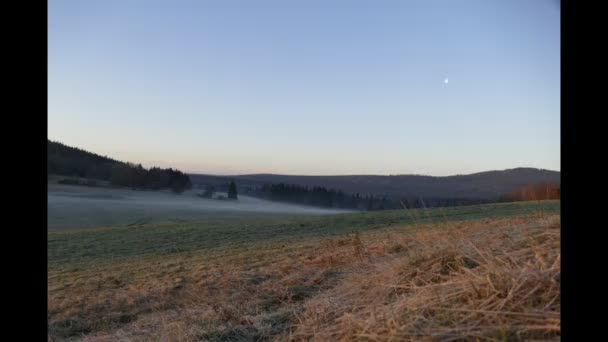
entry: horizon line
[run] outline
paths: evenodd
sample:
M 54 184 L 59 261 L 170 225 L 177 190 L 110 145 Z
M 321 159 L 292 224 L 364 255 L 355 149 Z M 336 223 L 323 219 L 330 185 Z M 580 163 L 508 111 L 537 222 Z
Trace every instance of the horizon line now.
M 426 174 L 409 173 L 407 174 L 316 174 L 312 175 L 308 174 L 294 174 L 272 173 L 253 173 L 231 174 L 221 174 L 205 173 L 184 171 L 187 175 L 203 176 L 232 177 L 257 176 L 263 175 L 274 176 L 286 176 L 309 177 L 341 177 L 364 176 L 376 176 L 380 177 L 395 176 L 418 176 L 439 178 L 444 177 L 467 176 L 481 173 L 494 172 L 500 172 L 521 169 L 531 169 L 543 171 L 556 172 L 561 173 L 561 171 L 534 167 L 512 167 L 514 168 L 498 169 L 494 169 L 463 174 L 452 174 L 444 176 L 438 176 Z

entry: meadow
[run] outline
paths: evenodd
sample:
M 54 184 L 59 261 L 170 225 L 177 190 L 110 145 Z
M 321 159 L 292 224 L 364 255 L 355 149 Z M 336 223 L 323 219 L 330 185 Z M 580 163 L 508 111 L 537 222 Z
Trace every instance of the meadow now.
M 117 340 L 152 341 L 366 340 L 416 340 L 426 337 L 442 340 L 473 339 L 559 339 L 559 253 L 560 201 L 540 201 L 459 207 L 316 215 L 276 214 L 272 215 L 240 214 L 179 223 L 145 223 L 138 225 L 48 231 L 48 307 L 50 340 L 113 341 Z
M 92 187 L 57 184 L 56 179 L 48 183 L 47 199 L 48 207 L 48 228 L 52 230 L 67 229 L 75 229 L 105 226 L 136 226 L 144 224 L 175 223 L 213 219 L 221 221 L 239 215 L 267 217 L 276 214 L 330 214 L 350 212 L 346 210 L 335 210 L 266 201 L 246 196 L 240 196 L 239 200 L 235 201 L 207 199 L 198 197 L 196 191 L 187 191 L 181 194 L 175 194 L 169 191 L 152 191 L 132 190 L 124 188 Z

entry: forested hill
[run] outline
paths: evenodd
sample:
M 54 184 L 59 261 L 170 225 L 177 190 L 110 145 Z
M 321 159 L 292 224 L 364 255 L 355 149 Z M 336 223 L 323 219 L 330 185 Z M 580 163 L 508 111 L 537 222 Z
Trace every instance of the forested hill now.
M 129 187 L 139 189 L 150 189 L 155 190 L 170 189 L 176 192 L 180 192 L 191 188 L 191 182 L 188 175 L 172 168 L 166 169 L 155 167 L 146 169 L 141 166 L 126 162 L 122 162 L 77 148 L 68 146 L 61 143 L 48 140 L 47 149 L 47 174 L 78 177 L 108 181 L 113 185 Z
M 391 198 L 449 198 L 472 199 L 495 200 L 513 191 L 532 184 L 547 183 L 560 183 L 560 172 L 542 169 L 530 168 L 516 168 L 512 169 L 482 172 L 473 174 L 438 177 L 419 175 L 355 175 L 333 176 L 310 176 L 261 174 L 243 175 L 228 177 L 205 175 L 190 175 L 194 185 L 205 184 L 225 183 L 228 179 L 234 179 L 240 188 L 259 188 L 266 184 L 289 184 L 312 187 L 317 186 L 340 190 L 348 194 L 387 196 Z

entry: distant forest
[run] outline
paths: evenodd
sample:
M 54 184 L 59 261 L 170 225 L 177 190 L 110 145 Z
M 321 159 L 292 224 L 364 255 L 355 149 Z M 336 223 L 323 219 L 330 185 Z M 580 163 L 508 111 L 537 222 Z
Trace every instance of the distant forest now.
M 412 208 L 444 207 L 530 200 L 559 199 L 560 172 L 528 168 L 518 168 L 500 171 L 491 171 L 468 175 L 437 177 L 409 175 L 401 176 L 303 176 L 269 175 L 246 175 L 238 176 L 190 175 L 195 187 L 202 189 L 211 186 L 226 192 L 228 183 L 232 180 L 236 182 L 240 194 L 276 201 L 330 208 L 339 208 L 359 210 L 374 210 Z
M 261 175 L 235 176 L 231 177 L 203 175 L 188 175 L 172 168 L 166 169 L 155 167 L 146 169 L 139 165 L 120 161 L 48 140 L 48 174 L 85 178 L 82 182 L 66 179 L 59 182 L 66 184 L 96 185 L 95 180 L 108 181 L 111 185 L 152 190 L 169 189 L 178 193 L 192 188 L 191 176 L 197 188 L 215 188 L 221 191 L 228 191 L 228 185 L 233 179 L 240 193 L 268 200 L 286 202 L 328 208 L 336 208 L 362 210 L 378 210 L 407 208 L 443 207 L 513 201 L 560 199 L 559 172 L 523 168 L 500 171 L 492 171 L 470 175 L 442 177 L 414 176 L 301 176 Z M 334 186 L 319 184 L 302 184 L 302 182 L 330 183 Z M 301 183 L 298 184 L 273 180 L 290 180 Z M 400 179 L 404 183 L 394 183 Z
M 443 207 L 486 203 L 493 202 L 486 199 L 440 198 L 399 198 L 369 194 L 362 195 L 358 193 L 354 194 L 347 194 L 339 190 L 316 186 L 312 187 L 280 183 L 278 184 L 265 184 L 260 187 L 247 187 L 242 189 L 247 195 L 273 201 L 287 202 L 291 203 L 329 208 L 353 209 L 363 211 L 397 209 L 404 208 Z
M 362 197 L 358 194 L 349 196 L 339 190 L 329 189 L 322 187 L 314 187 L 300 186 L 292 184 L 266 184 L 255 191 L 248 193 L 257 197 L 273 201 L 277 201 L 329 208 L 343 208 L 367 210 L 380 209 L 385 209 L 386 205 L 386 199 L 376 198 L 369 196 Z
M 370 194 L 360 195 L 359 193 L 353 194 L 347 194 L 340 190 L 326 188 L 319 186 L 310 187 L 293 184 L 266 184 L 256 187 L 246 187 L 242 189 L 247 195 L 273 201 L 277 201 L 328 208 L 352 209 L 365 211 L 376 210 L 387 210 L 391 209 L 445 207 L 505 202 L 539 200 L 551 200 L 560 199 L 560 184 L 556 182 L 537 182 L 514 190 L 495 199 L 480 198 L 476 199 L 468 198 L 409 197 L 405 196 L 398 197 L 392 196 L 381 196 Z
M 394 175 L 390 176 L 378 175 L 309 176 L 264 174 L 224 176 L 189 174 L 194 186 L 211 184 L 219 187 L 233 179 L 239 188 L 259 188 L 266 184 L 291 184 L 309 188 L 318 187 L 323 187 L 342 191 L 349 196 L 356 193 L 372 195 L 381 198 L 385 196 L 396 201 L 404 198 L 413 199 L 450 199 L 461 198 L 468 199 L 474 202 L 480 199 L 485 200 L 497 201 L 503 196 L 517 189 L 534 184 L 547 183 L 560 183 L 560 172 L 533 168 L 517 168 L 498 171 L 489 171 L 465 175 L 448 176 Z
M 155 167 L 148 169 L 143 168 L 141 164 L 137 165 L 119 161 L 49 140 L 48 142 L 47 167 L 48 174 L 77 177 L 107 181 L 116 186 L 130 187 L 136 189 L 148 189 L 152 190 L 169 189 L 175 192 L 179 193 L 191 188 L 192 184 L 188 175 L 172 168 L 166 169 Z
M 560 199 L 560 184 L 552 182 L 541 182 L 519 188 L 496 199 L 447 198 L 421 197 L 416 198 L 404 196 L 399 198 L 386 196 L 375 196 L 371 194 L 362 195 L 358 194 L 347 194 L 339 190 L 316 186 L 312 187 L 281 183 L 277 184 L 265 184 L 260 187 L 246 187 L 243 191 L 248 195 L 268 200 L 329 208 L 355 209 L 364 211 L 408 208 L 419 208 L 446 207 L 489 203 L 519 201 Z

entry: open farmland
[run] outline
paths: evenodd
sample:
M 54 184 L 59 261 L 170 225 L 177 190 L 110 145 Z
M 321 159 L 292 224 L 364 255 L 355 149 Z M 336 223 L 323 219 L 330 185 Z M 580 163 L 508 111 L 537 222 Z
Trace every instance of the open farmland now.
M 48 228 L 53 230 L 83 228 L 106 226 L 133 226 L 149 223 L 169 223 L 208 220 L 222 220 L 228 217 L 245 214 L 249 217 L 259 214 L 265 218 L 269 215 L 296 214 L 332 214 L 349 211 L 325 209 L 266 201 L 255 198 L 240 195 L 238 201 L 206 199 L 197 197 L 195 192 L 189 191 L 179 194 L 175 194 L 168 191 L 140 191 L 124 189 L 78 186 L 49 183 L 47 195 L 48 203 Z
M 468 337 L 559 339 L 559 200 L 462 207 L 323 215 L 235 216 L 197 222 L 144 224 L 136 226 L 50 231 L 48 237 L 49 336 L 51 340 L 74 339 L 105 341 L 125 339 L 136 341 L 163 340 L 187 341 L 194 340 L 232 341 L 279 340 L 409 340 L 431 335 L 440 340 Z

